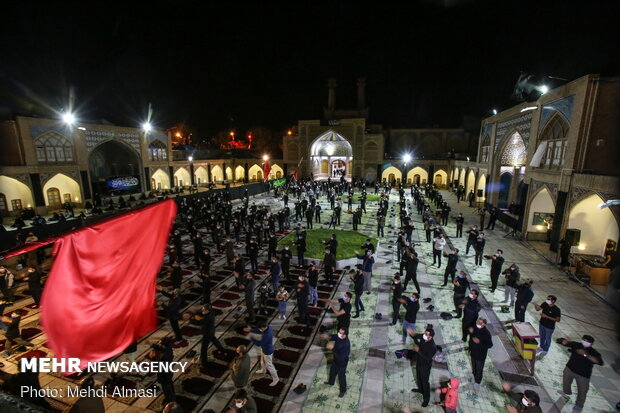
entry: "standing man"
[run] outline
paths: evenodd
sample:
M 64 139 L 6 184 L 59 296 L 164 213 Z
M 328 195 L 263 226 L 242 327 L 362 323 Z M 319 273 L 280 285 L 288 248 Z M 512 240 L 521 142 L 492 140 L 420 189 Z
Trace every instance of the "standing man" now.
M 469 287 L 469 282 L 467 279 L 464 271 L 460 271 L 459 273 L 453 282 L 454 287 L 453 294 L 453 301 L 455 306 L 455 310 L 457 314 L 455 318 L 461 318 L 462 314 L 462 308 L 463 301 L 465 297 L 466 292 Z
M 485 318 L 479 318 L 476 322 L 475 327 L 469 327 L 470 338 L 469 341 L 469 348 L 474 379 L 476 385 L 480 385 L 483 375 L 484 366 L 488 351 L 493 345 L 491 335 L 486 326 L 487 323 Z
M 489 229 L 494 230 L 495 224 L 498 218 L 499 214 L 499 210 L 495 207 L 494 206 L 491 210 L 489 217 L 489 221 L 488 225 L 486 229 Z
M 292 257 L 292 254 L 290 250 L 288 245 L 285 245 L 284 249 L 281 252 L 281 264 L 283 273 L 285 278 L 288 279 L 290 276 L 290 261 Z
M 358 259 L 362 260 L 362 268 L 364 279 L 364 288 L 367 294 L 370 294 L 372 284 L 371 280 L 372 272 L 373 265 L 375 261 L 371 251 L 368 249 L 364 255 L 358 255 L 359 253 L 355 251 Z
M 413 392 L 418 392 L 422 393 L 423 399 L 422 407 L 427 407 L 430 400 L 430 382 L 429 382 L 433 358 L 437 350 L 433 337 L 435 332 L 431 329 L 427 329 L 423 334 L 415 334 L 415 331 L 409 329 L 408 333 L 413 337 L 415 344 L 412 349 L 415 353 L 416 367 L 416 380 L 417 388 L 412 389 Z
M 324 384 L 330 385 L 330 386 L 335 384 L 336 375 L 338 376 L 339 384 L 339 396 L 341 399 L 345 395 L 347 386 L 346 383 L 346 369 L 348 364 L 350 353 L 350 342 L 347 336 L 348 332 L 344 329 L 339 329 L 337 334 L 328 335 L 324 334 L 322 338 L 330 341 L 334 341 L 334 343 L 328 343 L 326 347 L 328 350 L 332 350 L 333 358 L 333 362 L 330 367 L 329 378 Z
M 278 290 L 281 271 L 281 266 L 275 254 L 271 257 L 272 262 L 270 271 L 272 286 L 274 294 Z
M 306 250 L 306 241 L 303 231 L 298 237 L 296 241 L 297 253 L 298 263 L 298 267 L 301 268 L 304 266 L 304 254 Z
M 312 265 L 308 271 L 308 280 L 310 296 L 310 305 L 314 306 L 318 306 L 318 284 L 319 272 L 314 261 L 313 260 Z
M 456 267 L 459 259 L 458 254 L 459 250 L 455 247 L 454 250 L 448 254 L 444 252 L 443 254 L 447 259 L 447 265 L 444 274 L 444 281 L 442 286 L 446 286 L 447 284 L 448 275 L 450 275 L 452 281 L 454 281 L 456 271 Z
M 34 302 L 33 308 L 38 308 L 40 305 L 41 296 L 42 292 L 41 277 L 41 273 L 33 266 L 29 266 L 27 269 L 27 273 L 23 280 L 28 281 L 28 288 L 33 298 Z
M 255 281 L 252 272 L 246 272 L 246 279 L 244 284 L 240 285 L 240 288 L 244 290 L 245 294 L 245 302 L 247 310 L 247 320 L 250 324 L 255 323 L 255 313 L 254 309 L 255 293 Z
M 499 277 L 501 273 L 502 267 L 504 262 L 503 251 L 504 250 L 498 249 L 494 255 L 490 256 L 491 262 L 490 276 L 491 280 L 491 294 L 496 290 Z
M 258 412 L 256 403 L 254 399 L 249 395 L 245 389 L 239 389 L 234 393 L 233 398 L 234 402 L 234 406 L 225 412 L 227 413 L 256 413 Z
M 512 307 L 514 303 L 515 295 L 516 288 L 520 279 L 520 272 L 517 265 L 513 263 L 504 273 L 505 275 L 505 285 L 504 304 Z
M 604 363 L 601 354 L 593 348 L 594 338 L 589 335 L 584 335 L 581 342 L 570 342 L 563 338 L 562 345 L 568 347 L 571 354 L 570 358 L 563 372 L 563 389 L 558 391 L 559 394 L 567 398 L 572 394 L 572 383 L 574 379 L 577 384 L 577 397 L 573 411 L 582 411 L 586 398 L 593 367 L 594 364 L 602 366 Z
M 462 213 L 458 213 L 460 214 L 455 218 L 456 224 L 456 236 L 457 238 L 461 238 L 462 236 L 464 220 L 463 214 Z
M 349 292 L 345 292 L 342 298 L 338 300 L 340 303 L 340 308 L 336 309 L 333 301 L 329 301 L 328 307 L 333 311 L 337 318 L 337 330 L 344 329 L 348 333 L 350 325 L 351 313 L 351 306 L 350 299 L 352 298 L 352 294 Z
M 230 367 L 231 369 L 231 377 L 235 386 L 236 390 L 243 389 L 247 386 L 249 378 L 251 367 L 251 362 L 246 345 L 241 345 L 236 348 L 236 356 L 231 363 Z
M 438 260 L 437 267 L 440 268 L 441 266 L 441 258 L 443 250 L 446 244 L 446 241 L 443 236 L 443 233 L 440 233 L 437 237 L 433 239 L 433 264 L 435 264 Z
M 0 290 L 8 304 L 13 303 L 13 295 L 11 289 L 13 285 L 14 280 L 14 276 L 5 266 L 0 266 Z
M 162 293 L 165 296 L 169 298 L 169 302 L 164 309 L 164 313 L 165 313 L 170 323 L 171 327 L 175 334 L 175 343 L 180 343 L 183 339 L 181 331 L 178 322 L 181 317 L 180 315 L 180 311 L 183 304 L 183 300 L 178 289 L 174 289 L 171 293 L 165 292 L 161 286 L 157 286 L 156 289 Z
M 11 313 L 10 317 L 2 316 L 1 319 L 7 326 L 7 329 L 5 334 L 6 342 L 6 347 L 4 353 L 5 357 L 10 355 L 14 352 L 13 348 L 15 345 L 29 347 L 33 347 L 35 345 L 25 340 L 21 337 L 20 327 L 20 323 L 22 314 L 22 310 L 17 309 Z
M 540 346 L 538 356 L 542 358 L 548 353 L 551 344 L 551 340 L 555 327 L 556 323 L 560 322 L 561 316 L 561 312 L 560 308 L 556 306 L 557 296 L 549 295 L 544 303 L 540 305 L 533 303 L 537 312 L 542 310 L 539 326 Z
M 335 255 L 332 253 L 330 248 L 326 248 L 323 262 L 326 282 L 330 285 L 335 285 L 335 282 L 333 278 L 333 275 L 337 264 Z
M 360 311 L 365 311 L 365 309 L 362 301 L 362 297 L 364 289 L 364 278 L 363 273 L 359 268 L 353 273 L 352 279 L 354 283 L 355 301 L 356 314 L 351 318 L 358 318 Z
M 302 273 L 298 278 L 298 282 L 296 287 L 297 299 L 297 303 L 299 315 L 299 323 L 309 326 L 308 303 L 309 289 L 309 285 L 305 278 L 305 277 Z
M 473 207 L 473 204 L 475 199 L 475 195 L 473 190 L 470 190 L 470 194 L 469 192 L 468 197 L 469 207 Z M 483 226 L 480 227 L 483 228 Z
M 416 252 L 408 252 L 406 260 L 406 267 L 405 265 L 406 274 L 404 283 L 403 287 L 403 291 L 407 290 L 407 285 L 410 280 L 412 281 L 415 287 L 417 292 L 420 293 L 420 288 L 417 279 L 417 268 L 419 261 L 418 256 Z
M 315 222 L 320 223 L 321 223 L 321 209 L 322 209 L 319 203 L 318 202 L 315 206 Z
M 473 327 L 476 322 L 478 318 L 481 307 L 478 298 L 479 291 L 475 289 L 472 289 L 469 294 L 468 298 L 464 300 L 463 306 L 462 335 L 462 341 L 466 342 L 470 327 Z
M 400 281 L 400 276 L 396 275 L 393 280 L 393 282 L 390 288 L 392 291 L 392 304 L 393 310 L 392 321 L 391 325 L 395 325 L 400 318 L 400 309 L 403 287 Z
M 200 363 L 205 370 L 208 366 L 208 347 L 211 343 L 216 346 L 216 347 L 220 353 L 225 354 L 226 350 L 215 336 L 215 315 L 210 305 L 206 305 L 201 308 L 200 316 L 202 317 L 202 337 L 200 353 Z
M 412 293 L 408 299 L 401 297 L 399 301 L 403 304 L 406 310 L 405 316 L 403 321 L 402 332 L 402 344 L 406 346 L 406 341 L 410 331 L 415 331 L 416 320 L 417 316 L 420 306 L 419 301 L 419 297 L 420 297 L 418 293 Z
M 518 286 L 516 294 L 515 311 L 515 321 L 520 322 L 525 322 L 525 315 L 527 306 L 533 298 L 534 294 L 531 288 L 532 280 L 527 279 L 522 285 Z
M 477 226 L 474 225 L 468 232 L 468 238 L 466 246 L 466 255 L 468 255 L 470 247 L 473 246 L 476 241 L 478 237 L 479 233 Z
M 262 375 L 268 371 L 272 378 L 272 382 L 268 385 L 272 388 L 274 386 L 280 381 L 272 359 L 274 351 L 273 338 L 273 331 L 271 326 L 269 326 L 263 321 L 258 328 L 245 327 L 244 331 L 251 333 L 249 337 L 253 343 L 261 348 L 261 353 L 260 357 L 261 369 L 255 372 Z
M 384 237 L 384 232 L 385 218 L 383 214 L 379 214 L 377 218 L 377 237 Z

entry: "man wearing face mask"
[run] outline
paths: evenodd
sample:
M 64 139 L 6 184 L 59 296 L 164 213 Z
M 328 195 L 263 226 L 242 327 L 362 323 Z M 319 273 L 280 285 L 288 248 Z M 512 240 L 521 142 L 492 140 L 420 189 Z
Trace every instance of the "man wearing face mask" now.
M 350 324 L 351 314 L 351 306 L 350 299 L 352 298 L 352 294 L 349 292 L 345 292 L 343 296 L 339 301 L 340 303 L 340 309 L 335 309 L 334 302 L 330 301 L 328 307 L 333 311 L 337 318 L 337 330 L 343 329 L 348 333 L 349 328 Z
M 479 385 L 482 379 L 484 366 L 488 351 L 493 345 L 491 335 L 486 326 L 487 323 L 485 318 L 479 318 L 476 322 L 475 327 L 470 327 L 469 330 L 470 335 L 469 346 L 471 361 L 475 384 Z
M 422 334 L 415 334 L 415 331 L 410 329 L 408 333 L 413 337 L 415 344 L 412 349 L 415 353 L 416 367 L 416 383 L 418 387 L 412 389 L 412 392 L 420 392 L 423 397 L 422 407 L 427 407 L 430 400 L 430 381 L 429 383 L 433 357 L 437 351 L 433 336 L 434 338 L 434 330 L 428 329 Z
M 454 287 L 453 294 L 453 300 L 455 307 L 455 311 L 457 314 L 455 318 L 461 318 L 463 309 L 462 305 L 467 291 L 470 287 L 469 281 L 467 279 L 464 271 L 460 271 L 456 277 L 453 282 Z
M 415 327 L 417 315 L 420 307 L 419 300 L 420 297 L 418 293 L 412 293 L 411 297 L 407 298 L 400 298 L 399 300 L 405 307 L 406 311 L 405 316 L 403 321 L 402 332 L 402 344 L 405 345 L 409 331 L 415 331 Z
M 392 291 L 392 304 L 393 310 L 392 321 L 391 325 L 395 325 L 398 319 L 400 319 L 400 310 L 401 300 L 403 289 L 402 285 L 400 281 L 400 276 L 394 276 L 393 282 L 390 288 Z
M 334 343 L 328 343 L 326 347 L 328 350 L 332 350 L 333 357 L 333 361 L 330 367 L 329 380 L 323 383 L 331 386 L 335 384 L 336 375 L 338 376 L 339 384 L 339 396 L 341 399 L 345 395 L 347 386 L 346 383 L 346 369 L 348 364 L 350 353 L 350 342 L 347 336 L 348 332 L 344 329 L 339 329 L 337 334 L 328 335 L 328 334 L 321 335 L 324 340 L 334 341 Z
M 261 369 L 256 371 L 257 374 L 263 374 L 267 372 L 272 376 L 272 382 L 268 385 L 271 387 L 275 386 L 279 381 L 278 374 L 273 363 L 273 355 L 274 351 L 273 338 L 273 329 L 264 322 L 262 322 L 258 328 L 253 328 L 247 327 L 243 330 L 246 332 L 251 333 L 249 337 L 254 344 L 260 347 L 261 351 L 260 358 Z
M 593 348 L 594 338 L 589 335 L 583 335 L 581 342 L 569 341 L 565 339 L 562 340 L 562 345 L 569 348 L 571 355 L 569 360 L 563 372 L 563 389 L 558 391 L 559 394 L 567 398 L 572 394 L 572 383 L 574 379 L 577 384 L 577 397 L 573 411 L 582 411 L 586 398 L 594 364 L 602 366 L 604 363 L 601 354 Z
M 525 282 L 517 287 L 515 307 L 515 321 L 520 322 L 525 322 L 525 315 L 527 306 L 533 298 L 534 294 L 530 285 L 534 282 L 528 278 Z
M 447 263 L 446 268 L 444 274 L 444 283 L 441 285 L 446 287 L 447 283 L 448 275 L 450 275 L 452 281 L 454 281 L 456 270 L 456 268 L 459 258 L 458 254 L 459 250 L 455 247 L 454 250 L 448 254 L 444 252 L 443 254 L 447 259 Z
M 506 408 L 509 413 L 542 413 L 542 410 L 539 405 L 540 401 L 539 395 L 534 390 L 526 390 L 522 393 L 514 392 L 506 381 L 502 385 L 503 389 L 513 401 L 517 402 L 515 406 L 511 406 L 507 405 Z
M 470 327 L 474 326 L 478 318 L 481 307 L 478 298 L 479 293 L 476 289 L 472 289 L 469 294 L 468 298 L 463 301 L 463 309 L 464 311 L 462 323 L 462 341 L 466 342 Z
M 434 265 L 437 261 L 437 267 L 440 268 L 441 266 L 441 258 L 443 250 L 446 244 L 446 240 L 444 238 L 443 234 L 440 233 L 439 236 L 433 239 L 433 263 Z
M 285 278 L 288 279 L 290 275 L 290 261 L 292 257 L 292 254 L 290 250 L 288 245 L 287 244 L 281 252 L 280 251 L 281 257 L 281 261 L 282 271 L 283 273 Z
M 512 264 L 509 268 L 504 271 L 505 277 L 505 284 L 504 305 L 508 305 L 512 307 L 514 303 L 516 288 L 520 279 L 520 272 L 518 267 L 516 264 Z
M 245 389 L 238 389 L 233 396 L 234 406 L 231 406 L 227 413 L 257 413 L 257 406 L 255 400 L 249 395 Z
M 556 304 L 557 299 L 554 295 L 549 295 L 544 303 L 540 305 L 534 304 L 536 311 L 542 311 L 539 325 L 540 345 L 537 355 L 540 357 L 544 357 L 549 350 L 553 333 L 555 328 L 555 324 L 561 320 L 561 310 Z

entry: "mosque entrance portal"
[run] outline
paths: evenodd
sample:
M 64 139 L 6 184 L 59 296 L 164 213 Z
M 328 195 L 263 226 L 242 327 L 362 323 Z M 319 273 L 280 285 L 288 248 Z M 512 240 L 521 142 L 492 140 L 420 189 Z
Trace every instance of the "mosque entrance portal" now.
M 331 130 L 319 136 L 312 144 L 310 150 L 310 160 L 312 164 L 312 171 L 314 179 L 339 179 L 342 177 L 350 181 L 351 177 L 351 162 L 353 158 L 351 144 L 341 135 Z

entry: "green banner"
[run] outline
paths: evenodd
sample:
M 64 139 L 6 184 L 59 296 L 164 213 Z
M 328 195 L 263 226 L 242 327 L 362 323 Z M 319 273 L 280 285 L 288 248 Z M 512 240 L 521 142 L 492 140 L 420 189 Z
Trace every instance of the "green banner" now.
M 276 188 L 282 186 L 286 184 L 286 178 L 282 178 L 273 181 L 273 187 Z

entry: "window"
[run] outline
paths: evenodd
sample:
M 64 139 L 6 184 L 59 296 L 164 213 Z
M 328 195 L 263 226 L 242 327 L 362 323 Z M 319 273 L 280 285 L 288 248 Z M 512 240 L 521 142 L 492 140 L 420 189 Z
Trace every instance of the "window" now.
M 167 160 L 167 147 L 165 143 L 159 140 L 155 140 L 149 144 L 149 156 L 150 160 L 154 161 L 161 160 Z
M 479 163 L 486 163 L 489 161 L 489 157 L 490 139 L 489 135 L 485 135 L 483 138 L 481 146 L 480 159 Z
M 73 149 L 69 140 L 62 135 L 56 132 L 49 132 L 35 139 L 34 143 L 38 162 L 45 163 L 66 163 L 73 162 Z
M 13 211 L 20 210 L 23 208 L 21 199 L 13 199 L 15 200 L 11 200 L 12 209 Z
M 540 142 L 547 141 L 547 146 L 541 165 L 542 168 L 553 169 L 558 169 L 563 165 L 566 155 L 568 139 L 566 138 L 570 127 L 567 121 L 559 114 L 555 114 L 543 130 L 540 136 Z
M 72 201 L 72 199 L 71 194 L 67 193 L 65 194 L 63 194 L 63 203 L 71 203 Z
M 0 193 L 0 213 L 2 213 L 7 212 L 7 205 L 6 198 L 4 194 Z

